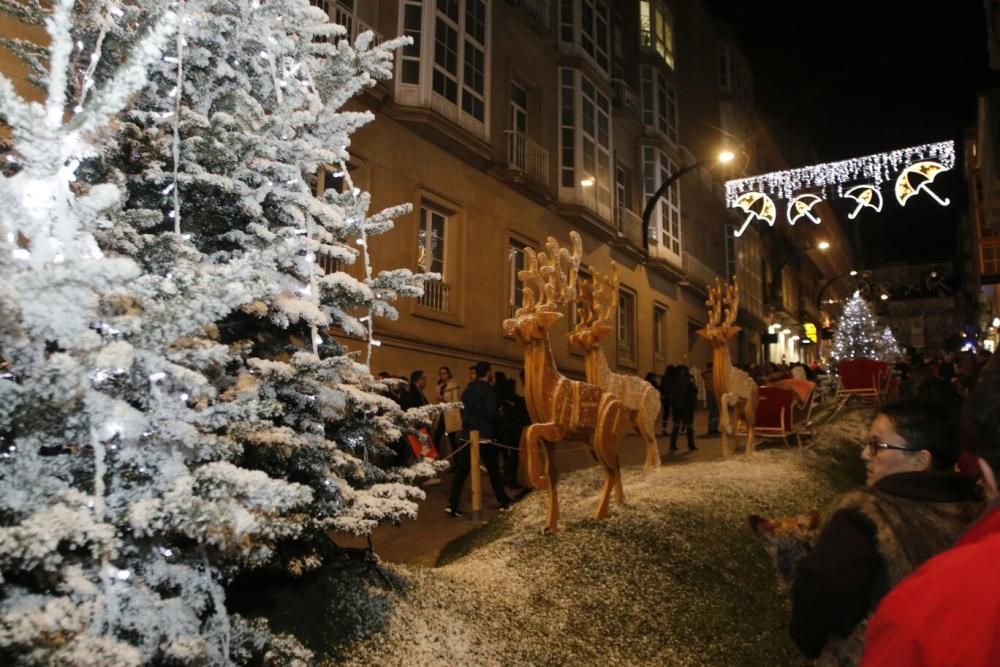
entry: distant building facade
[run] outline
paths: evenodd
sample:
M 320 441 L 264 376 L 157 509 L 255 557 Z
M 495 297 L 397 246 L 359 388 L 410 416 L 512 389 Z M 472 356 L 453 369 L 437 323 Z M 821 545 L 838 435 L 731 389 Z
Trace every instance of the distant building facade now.
M 734 362 L 810 358 L 809 345 L 800 345 L 806 323 L 823 323 L 810 297 L 817 283 L 846 270 L 846 259 L 836 266 L 792 249 L 791 259 L 779 259 L 783 246 L 770 237 L 789 234 L 788 229 L 751 229 L 738 240 L 731 236 L 743 217 L 724 206 L 723 182 L 758 170 L 759 129 L 753 108 L 751 71 L 738 46 L 700 0 L 561 0 L 384 0 L 326 3 L 330 17 L 386 35 L 408 34 L 415 42 L 397 55 L 395 78 L 364 96 L 358 104 L 375 112 L 377 120 L 353 136 L 351 171 L 356 184 L 373 193 L 375 208 L 412 201 L 414 213 L 397 221 L 396 230 L 370 242 L 377 268 L 404 267 L 441 273 L 424 297 L 401 303 L 399 321 L 378 321 L 377 369 L 401 374 L 410 369 L 449 365 L 454 370 L 482 357 L 508 373 L 521 367 L 521 347 L 501 332 L 501 322 L 522 304 L 522 285 L 517 276 L 527 247 L 539 247 L 550 234 L 565 242 L 572 229 L 582 234 L 586 271 L 607 272 L 616 263 L 621 282 L 615 333 L 606 340 L 606 356 L 620 372 L 662 373 L 668 363 L 705 368 L 711 351 L 695 331 L 706 324 L 705 285 L 717 276 L 735 276 L 741 292 L 740 336 L 733 341 Z M 682 177 L 659 202 L 645 231 L 640 218 L 644 205 L 665 179 L 682 167 L 714 155 L 726 147 L 742 152 L 734 168 L 706 167 Z M 565 339 L 575 317 L 570 313 L 551 333 L 557 363 L 569 375 L 583 376 L 583 357 Z M 778 314 L 783 329 L 797 332 L 783 337 L 779 355 L 761 341 Z M 767 299 L 774 271 L 781 262 L 780 303 Z M 823 233 L 839 234 L 832 216 Z

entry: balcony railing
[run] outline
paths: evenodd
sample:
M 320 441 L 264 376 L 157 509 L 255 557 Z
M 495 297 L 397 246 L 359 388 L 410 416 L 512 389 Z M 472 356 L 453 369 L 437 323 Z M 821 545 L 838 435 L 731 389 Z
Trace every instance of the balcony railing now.
M 523 172 L 541 184 L 549 186 L 549 156 L 546 150 L 520 132 L 512 130 L 507 130 L 507 152 L 509 168 Z
M 449 312 L 449 286 L 443 282 L 424 282 L 424 294 L 418 298 L 418 303 L 422 306 L 434 310 L 445 312 Z
M 717 272 L 705 264 L 689 253 L 685 251 L 682 255 L 683 259 L 682 267 L 687 275 L 687 279 L 690 283 L 702 288 L 714 282 Z
M 359 35 L 367 31 L 371 31 L 374 34 L 373 45 L 379 44 L 383 41 L 383 37 L 369 25 L 357 18 L 354 12 L 340 4 L 334 4 L 332 22 L 344 26 L 347 30 L 347 38 L 351 44 L 355 43 Z
M 632 113 L 637 119 L 641 120 L 642 114 L 640 97 L 624 80 L 615 78 L 613 81 L 615 96 L 615 105 Z
M 640 217 L 630 210 L 619 205 L 615 210 L 615 222 L 619 237 L 624 238 L 635 247 L 642 248 L 642 221 Z
M 551 14 L 550 7 L 551 3 L 550 0 L 514 0 L 512 4 L 525 8 L 543 27 L 548 28 Z

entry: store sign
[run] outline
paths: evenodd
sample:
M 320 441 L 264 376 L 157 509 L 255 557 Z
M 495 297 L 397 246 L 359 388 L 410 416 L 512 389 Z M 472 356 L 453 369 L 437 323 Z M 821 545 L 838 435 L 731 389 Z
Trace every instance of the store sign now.
M 806 338 L 814 343 L 818 343 L 818 335 L 817 326 L 813 323 L 805 323 L 804 328 Z

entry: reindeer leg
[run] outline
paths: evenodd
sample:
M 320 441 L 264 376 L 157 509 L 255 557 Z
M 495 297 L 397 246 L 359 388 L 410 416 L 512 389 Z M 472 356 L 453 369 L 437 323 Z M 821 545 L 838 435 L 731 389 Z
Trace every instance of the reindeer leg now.
M 542 424 L 531 424 L 523 431 L 521 449 L 528 481 L 532 487 L 539 490 L 548 488 L 547 474 L 539 448 L 540 440 L 540 430 L 545 426 Z
M 617 449 L 623 425 L 627 424 L 627 418 L 620 403 L 615 402 L 603 408 L 599 417 L 597 427 L 594 432 L 594 448 L 598 453 L 605 468 L 606 478 L 594 517 L 599 520 L 607 517 L 612 493 L 617 492 L 619 500 L 624 504 L 624 494 L 621 486 L 620 465 Z
M 558 472 L 555 465 L 554 448 L 554 443 L 545 441 L 546 475 L 549 481 L 548 489 L 549 491 L 549 498 L 547 519 L 544 532 L 555 532 L 558 527 L 559 514 L 557 485 L 558 481 Z

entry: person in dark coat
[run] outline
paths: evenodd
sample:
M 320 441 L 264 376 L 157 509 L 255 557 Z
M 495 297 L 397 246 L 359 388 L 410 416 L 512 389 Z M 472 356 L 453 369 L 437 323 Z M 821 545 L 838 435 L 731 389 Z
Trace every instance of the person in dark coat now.
M 516 393 L 516 381 L 512 378 L 507 378 L 503 373 L 497 372 L 495 376 L 495 388 L 497 393 L 499 420 L 499 441 L 503 444 L 504 476 L 506 487 L 518 489 L 522 486 L 518 480 L 519 452 L 520 439 L 522 431 L 530 422 L 525 399 Z
M 405 410 L 412 408 L 426 406 L 428 403 L 424 390 L 426 386 L 426 377 L 424 371 L 420 370 L 415 370 L 410 375 L 409 387 L 403 396 L 401 407 Z
M 671 412 L 670 389 L 673 376 L 675 372 L 675 366 L 668 365 L 660 380 L 659 387 L 661 403 L 661 412 L 662 430 L 664 434 L 668 432 L 668 420 Z
M 670 401 L 673 412 L 673 428 L 671 432 L 670 451 L 677 451 L 677 441 L 681 426 L 685 428 L 688 444 L 688 451 L 693 451 L 697 449 L 694 443 L 693 418 L 697 397 L 697 388 L 687 366 L 682 365 L 675 367 L 669 388 Z
M 982 508 L 973 480 L 952 470 L 958 457 L 958 446 L 946 414 L 910 400 L 882 406 L 873 422 L 861 456 L 867 467 L 867 487 L 844 495 L 833 504 L 813 550 L 800 561 L 792 590 L 791 636 L 807 658 L 841 656 L 842 664 L 859 665 L 863 648 L 863 635 L 867 620 L 878 601 L 904 577 L 925 561 L 950 546 Z
M 498 436 L 497 424 L 498 414 L 496 392 L 488 380 L 491 370 L 489 362 L 481 361 L 475 365 L 476 380 L 468 385 L 461 397 L 462 403 L 463 439 L 468 440 L 470 431 L 477 430 L 481 440 L 495 440 Z M 505 491 L 499 463 L 500 448 L 488 442 L 483 442 L 480 449 L 483 463 L 486 467 L 494 494 L 502 511 L 508 509 L 511 502 Z M 461 447 L 455 458 L 455 471 L 448 504 L 445 511 L 452 517 L 462 516 L 460 505 L 463 488 L 470 471 L 471 464 L 469 446 Z

